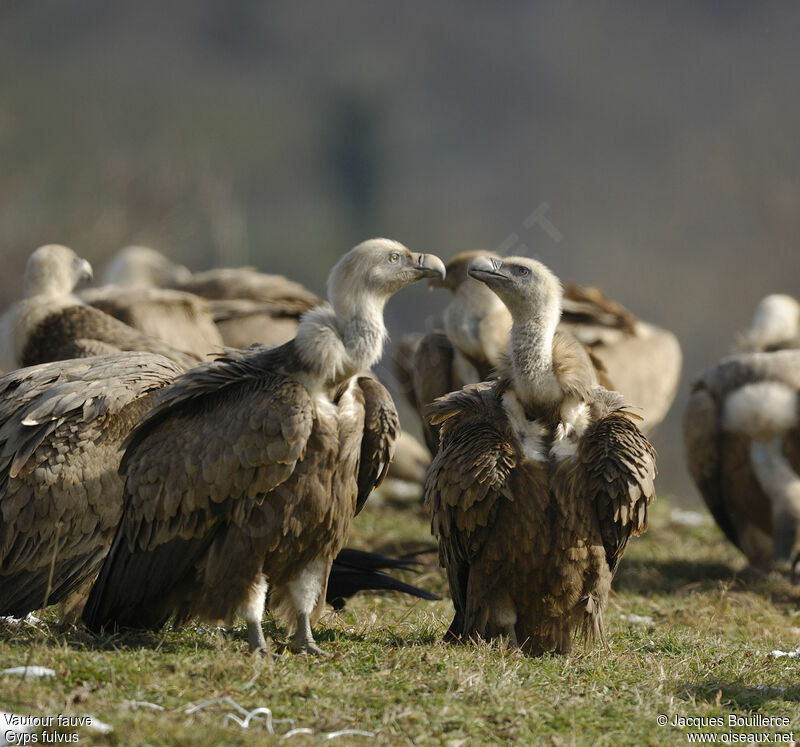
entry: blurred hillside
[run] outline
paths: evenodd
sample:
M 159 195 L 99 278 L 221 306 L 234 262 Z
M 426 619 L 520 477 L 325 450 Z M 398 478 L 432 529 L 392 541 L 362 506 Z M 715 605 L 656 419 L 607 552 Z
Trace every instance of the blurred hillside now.
M 445 257 L 465 248 L 485 247 L 538 256 L 564 278 L 599 286 L 640 315 L 676 331 L 685 347 L 685 382 L 674 413 L 654 439 L 661 457 L 661 486 L 694 497 L 683 467 L 678 418 L 692 377 L 727 351 L 760 297 L 772 291 L 800 294 L 800 148 L 800 6 L 791 3 L 708 0 L 667 4 L 471 2 L 450 6 L 421 3 L 370 4 L 338 0 L 323 4 L 218 0 L 107 3 L 100 0 L 0 1 L 0 309 L 19 296 L 23 264 L 30 250 L 45 242 L 66 243 L 101 267 L 105 257 L 127 243 L 148 243 L 193 267 L 246 263 L 289 275 L 322 292 L 328 268 L 340 253 L 365 237 L 383 234 Z M 419 328 L 447 299 L 415 287 L 392 300 L 387 315 L 392 334 Z M 526 221 L 537 207 L 551 223 Z

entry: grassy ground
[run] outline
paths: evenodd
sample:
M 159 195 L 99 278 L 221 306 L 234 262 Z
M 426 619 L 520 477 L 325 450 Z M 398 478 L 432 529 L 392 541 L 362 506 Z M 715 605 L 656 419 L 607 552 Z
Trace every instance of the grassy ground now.
M 496 646 L 451 647 L 439 641 L 451 614 L 450 602 L 426 603 L 389 596 L 364 595 L 351 601 L 344 612 L 325 616 L 315 634 L 332 657 L 324 661 L 284 654 L 275 659 L 249 657 L 243 627 L 231 634 L 205 629 L 95 640 L 79 627 L 60 626 L 48 612 L 44 629 L 0 630 L 0 666 L 7 667 L 29 663 L 54 668 L 56 678 L 36 680 L 0 676 L 0 710 L 33 715 L 90 714 L 115 727 L 107 736 L 77 729 L 82 744 L 242 744 L 270 742 L 263 720 L 254 720 L 246 730 L 223 717 L 234 709 L 222 703 L 188 714 L 187 707 L 226 695 L 248 710 L 268 705 L 276 718 L 293 718 L 296 726 L 313 730 L 314 736 L 294 736 L 298 743 L 316 743 L 322 734 L 347 728 L 372 731 L 376 738 L 345 736 L 337 741 L 348 744 L 477 744 L 510 740 L 550 744 L 682 744 L 695 729 L 658 725 L 658 717 L 724 717 L 729 714 L 787 717 L 789 726 L 705 728 L 721 740 L 751 732 L 800 732 L 800 659 L 770 655 L 773 648 L 791 652 L 800 642 L 799 591 L 776 575 L 752 579 L 743 574 L 744 562 L 709 522 L 694 528 L 678 522 L 668 501 L 662 499 L 654 510 L 650 533 L 629 545 L 608 610 L 609 647 L 579 648 L 573 656 L 530 660 Z M 402 549 L 428 539 L 427 521 L 413 510 L 374 505 L 359 517 L 352 545 Z M 442 573 L 432 565 L 415 582 L 444 592 Z M 164 710 L 134 705 L 137 700 L 155 704 Z M 281 636 L 269 622 L 267 635 Z M 290 725 L 275 724 L 281 735 Z

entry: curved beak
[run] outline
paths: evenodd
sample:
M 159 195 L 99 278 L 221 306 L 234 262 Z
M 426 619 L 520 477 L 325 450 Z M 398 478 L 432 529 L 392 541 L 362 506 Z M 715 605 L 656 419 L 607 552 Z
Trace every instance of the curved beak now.
M 90 263 L 86 259 L 81 259 L 79 264 L 78 271 L 78 276 L 79 280 L 84 280 L 91 281 L 93 278 L 93 269 Z
M 413 254 L 415 264 L 415 268 L 419 273 L 421 277 L 429 277 L 438 279 L 439 281 L 444 280 L 446 273 L 445 265 L 440 258 L 432 254 L 417 254 Z
M 481 257 L 477 257 L 470 262 L 468 269 L 468 274 L 475 279 L 485 283 L 492 278 L 506 278 L 505 274 L 500 271 L 503 263 L 499 258 Z

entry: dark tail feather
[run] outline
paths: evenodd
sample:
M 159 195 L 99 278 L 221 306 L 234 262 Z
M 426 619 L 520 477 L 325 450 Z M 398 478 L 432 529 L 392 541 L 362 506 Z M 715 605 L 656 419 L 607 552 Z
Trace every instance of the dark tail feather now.
M 401 581 L 380 570 L 387 568 L 402 570 L 412 570 L 419 564 L 407 555 L 401 558 L 394 558 L 375 553 L 344 548 L 333 562 L 328 582 L 326 601 L 338 610 L 344 608 L 345 600 L 361 590 L 393 590 L 427 600 L 438 600 L 442 597 Z

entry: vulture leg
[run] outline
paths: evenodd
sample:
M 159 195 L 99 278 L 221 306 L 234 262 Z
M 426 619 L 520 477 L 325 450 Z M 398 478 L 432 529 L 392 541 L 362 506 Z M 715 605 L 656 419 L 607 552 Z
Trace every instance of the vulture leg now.
M 750 457 L 756 477 L 763 490 L 771 498 L 774 544 L 773 559 L 776 564 L 782 565 L 788 562 L 795 548 L 800 522 L 800 478 L 784 455 L 782 438 L 778 437 L 767 442 L 753 441 L 750 446 Z
M 326 656 L 325 652 L 317 646 L 314 640 L 311 628 L 311 618 L 317 608 L 321 596 L 324 600 L 324 594 L 327 583 L 328 563 L 322 558 L 317 558 L 307 565 L 294 580 L 288 583 L 289 597 L 297 614 L 295 634 L 289 643 L 289 649 L 296 653 L 304 653 L 320 656 Z
M 267 653 L 267 646 L 261 624 L 265 608 L 267 588 L 267 583 L 264 575 L 259 575 L 258 579 L 252 584 L 248 598 L 241 604 L 237 611 L 240 616 L 244 618 L 247 623 L 249 649 L 250 653 Z

